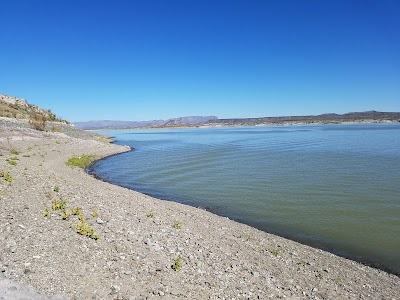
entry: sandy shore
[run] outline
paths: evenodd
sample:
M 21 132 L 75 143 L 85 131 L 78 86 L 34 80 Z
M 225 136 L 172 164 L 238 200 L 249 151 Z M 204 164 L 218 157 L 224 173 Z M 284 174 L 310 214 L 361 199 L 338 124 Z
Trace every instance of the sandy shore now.
M 44 133 L 24 128 L 11 131 L 4 126 L 0 131 L 0 170 L 10 174 L 14 180 L 10 183 L 0 176 L 0 295 L 5 299 L 17 299 L 24 296 L 28 299 L 105 299 L 356 299 L 400 299 L 400 282 L 399 277 L 250 227 L 210 213 L 206 211 L 173 202 L 163 201 L 98 180 L 83 171 L 66 165 L 68 158 L 85 154 L 93 154 L 98 158 L 130 150 L 126 147 L 94 141 L 90 137 L 76 138 L 60 133 Z M 80 207 L 87 223 L 100 237 L 100 241 L 77 233 L 74 225 L 80 223 L 76 215 L 63 220 L 60 212 L 52 209 L 53 199 L 66 201 L 67 210 Z M 176 271 L 172 266 L 181 258 L 181 269 Z M 7 159 L 17 157 L 15 166 L 8 164 Z M 13 149 L 19 151 L 18 155 L 9 153 Z

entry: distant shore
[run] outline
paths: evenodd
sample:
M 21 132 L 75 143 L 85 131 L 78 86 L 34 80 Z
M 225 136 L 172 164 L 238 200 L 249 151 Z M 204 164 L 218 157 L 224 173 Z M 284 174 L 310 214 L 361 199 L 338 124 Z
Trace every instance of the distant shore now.
M 293 126 L 316 125 L 329 125 L 352 124 L 381 124 L 400 123 L 400 120 L 354 120 L 352 121 L 337 121 L 327 122 L 317 121 L 311 122 L 289 121 L 276 122 L 256 123 L 239 123 L 235 124 L 229 123 L 218 123 L 199 125 L 182 125 L 158 126 L 136 127 L 114 128 L 85 129 L 88 131 L 115 130 L 137 130 L 156 129 L 193 128 L 205 128 L 236 127 L 257 126 L 261 127 L 266 126 Z
M 82 122 L 75 122 L 77 128 L 88 130 L 89 129 L 95 130 L 108 129 L 134 129 L 139 128 L 143 129 L 152 128 L 191 128 L 195 127 L 248 126 L 279 126 L 296 125 L 319 124 L 376 123 L 396 122 L 400 122 L 400 113 L 396 112 L 388 112 L 368 111 L 366 112 L 357 112 L 342 114 L 336 114 L 332 113 L 328 114 L 303 116 L 260 117 L 258 118 L 242 118 L 220 119 L 215 116 L 206 117 L 202 116 L 197 116 L 174 118 L 167 120 L 137 121 L 117 121 L 105 120 Z
M 400 299 L 400 279 L 396 276 L 326 252 L 279 237 L 190 206 L 157 199 L 95 179 L 79 168 L 67 166 L 66 161 L 73 156 L 94 155 L 96 159 L 128 151 L 129 147 L 106 143 L 97 136 L 62 125 L 59 132 L 41 132 L 3 120 L 0 132 L 0 169 L 3 175 L 0 179 L 0 220 L 0 246 L 3 250 L 0 259 L 0 294 L 8 296 L 21 290 L 20 285 L 28 287 L 26 299 L 47 299 L 44 295 L 58 299 L 234 299 Z M 80 222 L 73 214 L 64 221 L 62 212 L 51 207 L 65 199 L 66 212 L 79 206 L 87 224 L 101 239 L 96 240 L 87 234 L 78 234 L 75 225 Z

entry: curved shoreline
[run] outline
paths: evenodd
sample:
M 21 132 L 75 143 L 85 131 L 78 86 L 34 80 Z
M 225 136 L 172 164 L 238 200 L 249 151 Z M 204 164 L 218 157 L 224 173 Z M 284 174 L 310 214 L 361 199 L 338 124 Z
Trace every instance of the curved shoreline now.
M 336 250 L 327 244 L 325 243 L 321 244 L 316 241 L 303 239 L 297 237 L 289 234 L 285 235 L 285 233 L 278 230 L 272 231 L 268 231 L 236 218 L 215 209 L 204 208 L 197 206 L 189 201 L 185 201 L 184 198 L 171 198 L 167 196 L 153 195 L 155 194 L 138 189 L 138 190 L 115 183 L 102 177 L 92 168 L 94 164 L 102 160 L 105 160 L 110 157 L 118 155 L 122 153 L 117 153 L 94 161 L 86 170 L 89 175 L 93 176 L 97 179 L 120 187 L 129 189 L 135 192 L 138 192 L 161 201 L 168 201 L 190 206 L 194 208 L 202 208 L 213 214 L 220 217 L 224 217 L 236 222 L 246 225 L 269 234 L 275 235 L 285 239 L 288 239 L 298 243 L 318 249 L 356 262 L 372 268 L 378 269 L 397 276 L 400 276 L 400 270 L 391 267 L 374 259 L 363 256 L 344 250 Z M 122 144 L 120 144 L 113 138 L 113 143 L 122 146 Z M 132 147 L 130 151 L 122 152 L 124 153 L 131 152 L 135 149 Z
M 1 148 L 0 168 L 10 173 L 14 180 L 11 184 L 0 182 L 0 218 L 7 221 L 0 224 L 0 247 L 4 250 L 0 259 L 1 275 L 7 279 L 14 280 L 49 295 L 62 295 L 71 299 L 114 299 L 118 298 L 133 299 L 213 299 L 217 298 L 236 299 L 275 299 L 284 297 L 294 299 L 385 299 L 400 298 L 400 281 L 399 277 L 311 247 L 264 232 L 197 208 L 173 202 L 160 200 L 96 179 L 79 169 L 69 167 L 64 164 L 70 156 L 91 154 L 103 157 L 128 151 L 121 146 L 74 138 L 55 133 L 22 132 L 18 137 L 10 139 L 11 148 L 20 152 L 16 166 L 7 165 L 6 159 L 11 157 L 10 149 Z M 72 215 L 68 222 L 62 219 L 59 212 L 51 210 L 52 199 L 66 199 L 68 208 L 80 207 L 88 223 L 100 236 L 99 242 L 78 234 L 68 224 L 78 222 Z M 176 271 L 171 267 L 180 256 L 182 260 L 181 271 Z M 49 208 L 49 216 L 42 216 L 45 207 Z M 94 211 L 99 215 L 93 218 Z

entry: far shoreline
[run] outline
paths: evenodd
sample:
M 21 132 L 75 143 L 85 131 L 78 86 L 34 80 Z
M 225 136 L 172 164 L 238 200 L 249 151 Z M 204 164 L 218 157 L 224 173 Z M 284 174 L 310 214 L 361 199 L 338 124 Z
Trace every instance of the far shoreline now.
M 191 129 L 214 128 L 224 128 L 247 127 L 267 127 L 290 126 L 302 126 L 313 125 L 317 126 L 328 125 L 336 125 L 369 124 L 395 124 L 400 123 L 400 120 L 363 120 L 359 121 L 355 120 L 356 121 L 330 122 L 280 122 L 275 122 L 255 124 L 246 123 L 240 124 L 224 124 L 202 125 L 194 125 L 172 126 L 160 126 L 138 127 L 114 128 L 102 128 L 80 129 L 82 130 L 92 132 L 101 131 L 134 130 L 142 130 L 165 129 Z

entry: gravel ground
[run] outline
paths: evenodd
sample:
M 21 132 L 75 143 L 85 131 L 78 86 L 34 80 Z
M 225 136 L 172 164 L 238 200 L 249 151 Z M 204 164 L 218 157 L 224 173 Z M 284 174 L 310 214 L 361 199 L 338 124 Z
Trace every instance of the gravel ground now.
M 69 167 L 65 163 L 69 157 L 93 153 L 97 158 L 128 151 L 127 147 L 98 142 L 98 136 L 69 127 L 61 133 L 38 132 L 16 122 L 0 119 L 0 169 L 10 174 L 14 180 L 10 183 L 0 176 L 0 299 L 283 299 L 400 299 L 400 281 L 397 276 L 276 236 L 210 213 L 204 210 L 177 203 L 160 200 L 98 180 L 78 168 Z M 86 223 L 101 237 L 97 240 L 77 233 L 74 225 L 81 224 L 76 215 L 64 220 L 60 211 L 51 209 L 54 201 L 66 200 L 67 211 L 80 207 Z M 17 157 L 15 166 L 8 164 L 7 159 Z M 9 153 L 13 149 L 20 154 Z

